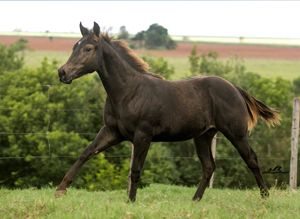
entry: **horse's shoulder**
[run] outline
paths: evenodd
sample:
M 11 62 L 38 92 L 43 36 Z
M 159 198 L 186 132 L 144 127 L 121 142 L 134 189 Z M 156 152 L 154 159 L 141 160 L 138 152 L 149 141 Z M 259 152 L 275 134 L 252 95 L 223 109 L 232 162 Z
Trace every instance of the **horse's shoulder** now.
M 104 119 L 109 117 L 113 117 L 116 118 L 116 113 L 112 103 L 111 102 L 109 98 L 110 97 L 107 97 L 103 108 L 103 115 Z

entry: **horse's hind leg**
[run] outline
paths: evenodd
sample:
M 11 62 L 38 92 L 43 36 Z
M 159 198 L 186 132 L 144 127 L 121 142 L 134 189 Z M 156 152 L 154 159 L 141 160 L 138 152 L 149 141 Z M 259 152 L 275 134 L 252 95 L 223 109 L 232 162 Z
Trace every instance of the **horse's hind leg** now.
M 200 182 L 200 184 L 193 198 L 193 200 L 199 200 L 201 199 L 206 188 L 213 173 L 215 169 L 215 164 L 214 160 L 212 156 L 211 147 L 211 143 L 213 138 L 217 132 L 217 130 L 213 128 L 212 128 L 202 135 L 196 138 L 194 138 L 194 143 L 196 150 L 196 152 L 198 156 L 201 161 L 202 167 L 202 178 Z
M 248 139 L 246 133 L 243 138 L 242 136 L 241 138 L 233 137 L 230 134 L 229 136 L 223 133 L 231 142 L 237 150 L 247 165 L 248 167 L 253 173 L 255 177 L 257 184 L 260 189 L 260 192 L 262 197 L 266 196 L 270 196 L 266 186 L 261 173 L 256 154 L 249 144 Z

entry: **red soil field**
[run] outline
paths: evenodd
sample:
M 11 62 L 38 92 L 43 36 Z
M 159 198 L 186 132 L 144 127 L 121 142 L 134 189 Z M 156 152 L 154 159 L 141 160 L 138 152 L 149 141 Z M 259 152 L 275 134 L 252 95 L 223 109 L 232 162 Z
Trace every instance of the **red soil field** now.
M 199 54 L 210 51 L 217 51 L 221 58 L 226 58 L 230 57 L 230 52 L 237 54 L 240 58 L 249 59 L 271 59 L 275 60 L 279 59 L 284 60 L 300 60 L 300 48 L 294 47 L 265 46 L 255 45 L 239 45 L 198 43 L 197 50 Z M 51 39 L 47 37 L 28 37 L 6 36 L 0 36 L 0 43 L 4 43 L 5 45 L 9 45 L 16 42 L 21 38 L 27 40 L 30 48 L 34 50 L 51 51 L 60 51 L 71 52 L 73 45 L 79 40 L 72 38 L 53 38 Z M 174 50 L 168 50 L 164 51 L 158 50 L 133 50 L 138 54 L 150 54 L 158 56 L 173 57 L 188 57 L 190 54 L 193 47 L 194 43 L 188 43 L 178 42 L 178 47 Z

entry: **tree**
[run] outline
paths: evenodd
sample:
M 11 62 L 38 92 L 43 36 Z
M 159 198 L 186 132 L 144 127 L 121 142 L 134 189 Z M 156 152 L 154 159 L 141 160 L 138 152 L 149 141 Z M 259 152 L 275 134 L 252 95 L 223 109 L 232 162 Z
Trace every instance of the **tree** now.
M 219 54 L 215 51 L 211 51 L 206 54 L 207 53 L 204 53 L 201 55 L 199 69 L 199 73 L 203 75 L 213 75 L 217 76 L 224 77 L 233 70 L 233 67 L 231 65 L 230 60 L 227 60 L 225 63 L 219 60 L 218 61 Z
M 139 32 L 135 35 L 136 36 L 131 39 L 139 42 L 139 45 L 137 46 L 142 47 L 144 46 L 144 42 L 146 35 L 146 31 L 141 31 Z
M 42 66 L 36 69 L 21 69 L 13 71 L 6 71 L 0 76 L 1 90 L 1 103 L 0 126 L 1 132 L 14 133 L 25 133 L 21 135 L 9 134 L 11 135 L 0 135 L 0 151 L 1 157 L 26 157 L 19 159 L 0 159 L 0 185 L 7 187 L 26 187 L 29 185 L 39 187 L 48 184 L 48 182 L 59 183 L 66 172 L 66 167 L 70 167 L 75 162 L 76 158 L 95 136 L 90 134 L 85 135 L 75 134 L 79 132 L 88 133 L 95 133 L 99 128 L 99 124 L 103 123 L 101 113 L 102 108 L 104 101 L 101 96 L 104 92 L 100 85 L 95 86 L 95 80 L 91 77 L 86 77 L 84 80 L 76 81 L 77 86 L 62 86 L 57 79 L 57 71 L 58 67 L 56 61 L 49 63 L 47 59 L 43 59 Z M 84 183 L 82 174 L 78 181 L 73 184 L 78 187 Z M 89 111 L 83 110 L 71 110 L 74 109 L 86 109 L 84 108 L 98 109 Z M 41 156 L 40 160 L 31 156 Z M 71 157 L 67 158 L 60 158 L 67 155 Z M 52 86 L 43 86 L 48 84 Z
M 168 65 L 168 61 L 163 58 L 165 57 L 160 56 L 156 57 L 148 56 L 141 56 L 141 57 L 150 67 L 150 72 L 161 75 L 162 76 L 166 79 L 169 80 L 172 74 L 174 74 L 174 67 Z
M 137 33 L 137 35 L 132 39 L 135 40 L 145 41 L 145 46 L 149 48 L 154 48 L 163 46 L 167 48 L 168 49 L 175 49 L 177 45 L 176 42 L 171 39 L 168 33 L 168 30 L 162 26 L 157 24 L 158 23 L 153 23 L 155 24 L 150 25 L 147 31 L 142 31 Z
M 195 42 L 191 52 L 191 55 L 189 57 L 190 67 L 189 71 L 190 69 L 191 76 L 195 76 L 198 75 L 199 69 L 199 61 L 200 59 L 197 53 L 197 43 Z
M 18 54 L 19 51 L 22 51 L 28 47 L 27 41 L 23 39 L 21 39 L 16 43 L 12 44 L 8 47 L 7 48 L 4 44 L 0 44 L 0 75 L 5 71 L 13 71 L 22 68 L 24 64 L 24 59 L 22 55 Z
M 296 96 L 300 97 L 300 77 L 298 77 L 294 79 L 293 82 L 293 86 L 294 86 L 293 90 Z
M 168 32 L 167 29 L 156 23 L 151 25 L 150 26 L 148 30 L 147 29 L 147 34 L 145 40 L 145 42 L 146 46 L 153 47 L 158 47 L 163 45 L 166 41 L 168 36 Z
M 195 43 L 191 52 L 191 54 L 189 57 L 190 66 L 190 70 L 191 76 L 204 75 L 213 75 L 217 76 L 224 77 L 229 73 L 233 71 L 234 67 L 237 71 L 237 68 L 244 68 L 244 66 L 240 64 L 241 60 L 237 61 L 237 56 L 236 58 L 232 58 L 226 61 L 224 61 L 218 60 L 219 54 L 215 51 L 209 51 L 208 53 L 204 52 L 201 56 L 198 56 L 197 51 L 197 43 Z M 242 70 L 243 72 L 243 69 L 239 69 Z
M 120 33 L 117 38 L 118 39 L 122 39 L 127 40 L 129 38 L 129 34 L 128 31 L 127 31 L 125 26 L 121 26 L 119 31 Z
M 141 31 L 139 32 L 135 35 L 136 36 L 131 39 L 133 40 L 138 40 L 142 41 L 145 40 L 146 35 L 146 31 Z

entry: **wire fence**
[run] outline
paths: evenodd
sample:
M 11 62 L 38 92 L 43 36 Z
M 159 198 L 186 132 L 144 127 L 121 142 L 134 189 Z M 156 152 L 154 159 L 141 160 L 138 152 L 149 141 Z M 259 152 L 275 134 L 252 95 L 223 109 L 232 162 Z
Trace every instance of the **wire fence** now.
M 77 159 L 81 154 L 75 155 L 66 154 L 60 155 L 56 155 L 52 154 L 52 148 L 56 147 L 56 143 L 52 141 L 50 137 L 56 135 L 66 136 L 77 135 L 90 135 L 91 138 L 98 134 L 95 132 L 76 132 L 72 133 L 68 132 L 50 132 L 51 123 L 53 123 L 56 121 L 52 121 L 51 113 L 56 112 L 99 112 L 99 117 L 102 109 L 88 108 L 56 108 L 50 107 L 51 90 L 56 87 L 64 87 L 64 85 L 47 85 L 25 84 L 0 84 L 0 86 L 5 86 L 28 87 L 33 86 L 47 88 L 43 91 L 46 99 L 45 103 L 43 107 L 27 108 L 6 107 L 1 104 L 2 97 L 0 100 L 0 111 L 20 111 L 36 113 L 45 113 L 46 118 L 47 118 L 43 129 L 39 132 L 28 132 L 8 131 L 0 130 L 0 135 L 7 135 L 5 136 L 13 135 L 17 136 L 24 135 L 36 135 L 43 136 L 46 140 L 48 148 L 48 155 L 36 156 L 31 155 L 23 156 L 2 156 L 0 153 L 0 160 L 12 160 L 37 159 Z M 164 160 L 177 159 L 189 160 L 198 164 L 201 165 L 199 160 L 194 153 L 193 156 L 152 156 L 148 155 L 146 159 L 160 159 Z M 258 157 L 258 159 L 261 163 L 265 161 L 269 163 L 283 164 L 287 166 L 291 157 L 273 157 Z M 221 157 L 217 154 L 215 159 L 218 166 L 226 166 L 230 161 L 237 160 L 243 160 L 237 153 L 236 157 Z M 290 142 L 292 138 L 272 138 L 254 137 L 249 140 L 252 141 L 264 141 L 268 143 L 273 141 L 280 142 Z M 131 154 L 124 154 L 106 155 L 105 153 L 104 157 L 109 160 L 115 158 L 131 158 Z M 91 87 L 84 86 L 72 86 L 72 88 L 89 89 Z M 218 136 L 217 141 L 226 138 Z M 284 181 L 288 180 L 284 175 Z M 66 171 L 69 167 L 65 167 Z M 275 102 L 276 100 L 270 100 Z
M 48 136 L 55 135 L 97 135 L 96 132 L 89 133 L 83 132 L 70 133 L 62 132 L 49 132 L 50 128 L 51 121 L 51 117 L 50 112 L 58 111 L 86 111 L 101 112 L 101 109 L 79 108 L 53 108 L 55 109 L 49 107 L 50 102 L 51 90 L 52 87 L 66 87 L 63 85 L 51 85 L 29 84 L 0 84 L 0 86 L 4 86 L 27 87 L 43 87 L 47 88 L 46 93 L 46 108 L 35 108 L 31 109 L 25 108 L 12 108 L 4 107 L 0 105 L 0 111 L 26 111 L 41 112 L 45 112 L 47 116 L 47 121 L 45 125 L 45 132 L 12 132 L 0 131 L 0 135 L 44 135 L 47 141 L 49 153 L 49 156 L 30 156 L 30 158 L 44 159 L 53 158 L 79 157 L 80 156 L 71 156 L 67 155 L 59 156 L 51 156 L 51 144 L 50 140 Z M 290 138 L 251 138 L 251 140 L 270 141 L 290 141 Z M 21 159 L 28 158 L 28 156 L 12 157 L 4 157 L 0 155 L 0 159 Z M 284 158 L 270 158 L 260 157 L 261 160 L 265 159 L 274 160 L 282 160 L 291 159 L 286 157 Z M 90 89 L 90 87 L 86 86 L 74 86 L 71 88 Z M 229 159 L 240 159 L 240 157 L 227 158 L 223 158 L 217 157 L 216 160 Z M 129 157 L 132 155 L 115 155 L 112 157 Z M 180 159 L 195 159 L 195 157 L 176 157 Z M 174 157 L 160 157 L 166 159 L 174 159 Z M 223 137 L 216 137 L 219 139 L 225 138 Z M 277 100 L 270 100 L 275 102 L 279 100 Z M 150 158 L 152 156 L 147 156 Z
M 0 111 L 6 111 L 17 112 L 21 111 L 35 113 L 44 113 L 47 119 L 46 119 L 44 127 L 41 131 L 37 132 L 32 131 L 24 132 L 0 130 L 0 135 L 4 135 L 9 136 L 9 135 L 20 136 L 35 135 L 42 136 L 46 141 L 48 148 L 47 157 L 46 155 L 36 156 L 31 155 L 15 156 L 4 156 L 0 154 L 0 160 L 4 162 L 11 162 L 14 160 L 37 159 L 39 163 L 39 159 L 54 159 L 55 162 L 60 159 L 69 159 L 76 160 L 81 154 L 72 155 L 68 154 L 54 155 L 52 152 L 53 148 L 57 147 L 56 142 L 51 140 L 51 136 L 60 135 L 60 136 L 85 135 L 90 135 L 91 139 L 99 133 L 95 132 L 76 132 L 72 133 L 68 132 L 51 132 L 51 124 L 55 122 L 51 116 L 53 112 L 95 112 L 99 112 L 99 116 L 101 116 L 102 109 L 88 108 L 58 108 L 50 107 L 52 91 L 53 88 L 60 87 L 66 87 L 63 85 L 47 85 L 25 84 L 0 84 L 0 92 L 1 90 L 1 86 L 7 86 L 28 87 L 33 86 L 37 87 L 39 86 L 45 88 L 42 92 L 44 92 L 46 100 L 44 105 L 40 107 L 28 108 L 7 107 L 1 104 L 2 97 L 0 97 Z M 261 166 L 262 171 L 266 168 L 273 168 L 281 164 L 286 172 L 290 161 L 290 157 L 284 157 L 275 156 L 271 157 L 257 157 Z M 193 151 L 193 156 L 154 156 L 148 155 L 146 159 L 160 159 L 164 162 L 168 160 L 180 159 L 181 160 L 187 160 L 197 167 L 201 171 L 201 163 Z M 216 160 L 217 168 L 227 166 L 236 161 L 239 160 L 243 163 L 242 159 L 236 152 L 236 157 L 221 157 L 217 152 L 215 160 Z M 251 137 L 250 141 L 262 141 L 269 143 L 273 141 L 286 143 L 291 141 L 291 137 L 285 138 L 273 138 Z M 121 154 L 109 155 L 105 154 L 104 158 L 110 161 L 110 159 L 118 158 L 131 159 L 131 153 L 129 154 Z M 281 182 L 288 182 L 288 174 L 282 174 L 277 177 Z M 274 175 L 270 174 L 265 174 L 264 177 L 267 182 L 272 183 Z M 252 177 L 250 170 L 249 175 L 241 176 L 241 181 Z M 72 88 L 89 89 L 91 87 L 84 86 L 72 86 Z M 184 185 L 185 183 L 189 186 L 189 182 L 178 181 L 177 183 Z M 225 139 L 225 137 L 218 136 L 217 141 Z M 63 168 L 64 171 L 69 170 L 69 167 L 65 166 Z M 217 178 L 214 182 L 220 181 L 225 179 Z M 91 159 L 97 159 L 97 156 L 96 156 Z M 274 166 L 270 166 L 270 163 L 274 164 Z M 270 100 L 275 102 L 279 100 Z M 188 173 L 185 177 L 189 177 Z M 217 142 L 217 149 L 219 145 Z M 286 146 L 290 148 L 290 145 Z M 238 173 L 232 173 L 233 175 Z M 227 177 L 231 178 L 232 176 Z

